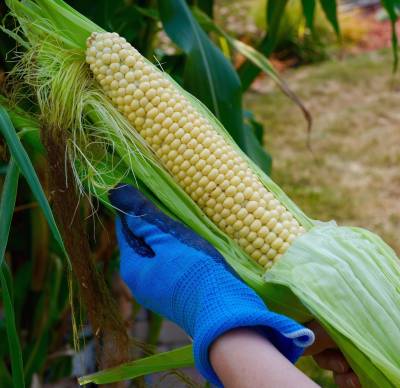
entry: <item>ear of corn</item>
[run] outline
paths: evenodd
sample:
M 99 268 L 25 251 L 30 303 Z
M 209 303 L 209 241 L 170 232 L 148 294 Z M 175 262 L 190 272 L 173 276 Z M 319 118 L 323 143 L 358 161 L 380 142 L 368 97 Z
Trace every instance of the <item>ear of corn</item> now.
M 151 147 L 174 178 L 215 224 L 219 227 L 240 245 L 242 249 L 261 265 L 268 268 L 282 256 L 296 237 L 304 233 L 304 229 L 293 216 L 262 183 L 239 153 L 214 129 L 213 124 L 202 115 L 162 72 L 149 63 L 123 38 L 114 33 L 93 33 L 89 39 L 86 60 L 96 78 L 119 111 L 125 115 L 132 125 Z

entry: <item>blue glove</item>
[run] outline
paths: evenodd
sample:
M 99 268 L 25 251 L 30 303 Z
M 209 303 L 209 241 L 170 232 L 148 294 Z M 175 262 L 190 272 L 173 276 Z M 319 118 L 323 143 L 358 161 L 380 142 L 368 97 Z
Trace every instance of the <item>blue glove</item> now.
M 168 217 L 159 210 L 137 190 L 130 186 L 124 185 L 111 191 L 110 200 L 113 206 L 119 210 L 119 217 L 116 222 L 116 229 L 121 255 L 121 275 L 138 302 L 145 307 L 167 318 L 181 326 L 193 339 L 194 356 L 196 367 L 208 381 L 217 385 L 221 384 L 210 363 L 208 353 L 211 345 L 215 339 L 225 332 L 238 327 L 253 327 L 264 334 L 275 347 L 292 362 L 296 361 L 306 347 L 314 341 L 313 332 L 286 317 L 269 311 L 258 295 L 233 274 L 218 251 L 188 228 Z

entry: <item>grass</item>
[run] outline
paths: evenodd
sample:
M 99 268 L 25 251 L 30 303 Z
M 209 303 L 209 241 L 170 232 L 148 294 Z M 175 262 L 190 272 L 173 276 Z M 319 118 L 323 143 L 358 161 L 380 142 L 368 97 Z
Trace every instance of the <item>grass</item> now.
M 399 75 L 394 77 L 391 71 L 392 59 L 390 50 L 382 50 L 344 59 L 300 68 L 286 72 L 284 77 L 310 110 L 314 119 L 311 141 L 312 153 L 307 149 L 305 123 L 297 108 L 289 101 L 267 80 L 258 83 L 257 91 L 250 92 L 246 99 L 246 106 L 255 112 L 256 116 L 265 126 L 265 145 L 273 156 L 273 177 L 306 213 L 316 219 L 325 220 L 335 219 L 341 224 L 362 226 L 379 234 L 400 254 L 400 240 L 397 235 L 400 228 L 400 171 L 398 167 L 400 160 L 400 140 L 398 103 L 400 95 Z

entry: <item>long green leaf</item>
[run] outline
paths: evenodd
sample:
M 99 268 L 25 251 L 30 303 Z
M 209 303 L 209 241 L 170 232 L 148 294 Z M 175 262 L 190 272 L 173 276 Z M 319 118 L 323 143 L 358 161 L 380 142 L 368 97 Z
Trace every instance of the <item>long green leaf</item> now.
M 35 310 L 35 317 L 39 318 L 35 322 L 35 330 L 36 332 L 35 339 L 26 353 L 25 360 L 25 376 L 27 381 L 30 381 L 34 372 L 40 370 L 45 364 L 47 360 L 51 343 L 51 329 L 60 315 L 64 307 L 63 303 L 60 303 L 60 293 L 62 289 L 62 277 L 64 272 L 61 260 L 57 256 L 53 256 L 46 280 L 46 292 L 42 293 Z
M 68 265 L 71 269 L 71 266 L 62 238 L 58 229 L 49 204 L 41 186 L 40 182 L 34 169 L 27 153 L 22 145 L 13 125 L 12 124 L 6 110 L 0 105 L 0 130 L 6 141 L 12 155 L 15 159 L 18 166 L 28 183 L 36 199 L 43 211 L 53 235 L 63 252 L 67 260 Z
M 12 299 L 11 298 L 11 294 L 6 281 L 4 271 L 6 271 L 6 263 L 3 263 L 0 269 L 0 284 L 1 284 L 3 300 L 6 325 L 9 348 L 11 358 L 12 378 L 14 388 L 21 388 L 25 387 L 23 368 L 22 354 L 18 335 L 15 323 L 15 319 Z
M 5 251 L 8 239 L 11 222 L 15 206 L 18 185 L 19 171 L 17 164 L 11 157 L 1 198 L 0 209 L 0 281 L 2 292 L 2 296 L 4 308 L 5 319 L 11 362 L 13 384 L 15 388 L 21 388 L 25 386 L 24 380 L 22 354 L 16 327 L 14 311 L 11 293 L 12 293 L 6 280 L 7 268 L 4 258 Z
M 388 14 L 391 22 L 392 36 L 392 43 L 393 59 L 394 57 L 393 64 L 393 69 L 394 73 L 397 69 L 398 65 L 398 40 L 396 28 L 396 23 L 398 18 L 396 5 L 400 7 L 400 2 L 395 0 L 381 0 L 381 2 Z
M 237 51 L 250 61 L 272 79 L 282 91 L 285 94 L 301 109 L 308 124 L 308 130 L 310 131 L 312 123 L 312 118 L 310 113 L 296 94 L 291 90 L 287 84 L 275 69 L 273 65 L 266 56 L 249 45 L 248 45 L 243 42 L 232 37 L 223 30 L 210 18 L 206 14 L 196 7 L 194 7 L 193 12 L 196 18 L 204 29 L 207 31 L 212 31 L 225 38 L 232 48 Z
M 0 359 L 0 386 L 4 387 L 8 387 L 12 386 L 13 383 L 12 378 L 9 371 L 8 370 L 3 359 Z
M 193 366 L 194 363 L 193 356 L 192 346 L 190 345 L 167 352 L 161 353 L 134 361 L 112 368 L 79 378 L 78 383 L 82 385 L 90 383 L 101 384 L 106 384 L 131 379 L 149 374 L 161 372 L 172 369 L 183 368 Z
M 320 3 L 323 10 L 327 19 L 332 26 L 334 30 L 339 37 L 340 34 L 340 29 L 337 14 L 337 4 L 336 0 L 320 0 Z
M 18 185 L 19 175 L 19 170 L 15 160 L 11 158 L 8 166 L 7 173 L 5 181 L 1 198 L 0 207 L 0 267 L 3 262 L 10 228 L 16 199 Z

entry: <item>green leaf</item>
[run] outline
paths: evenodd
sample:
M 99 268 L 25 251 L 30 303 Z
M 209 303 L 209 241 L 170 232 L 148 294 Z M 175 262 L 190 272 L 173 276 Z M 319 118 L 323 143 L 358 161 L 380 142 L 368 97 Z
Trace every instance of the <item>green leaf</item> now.
M 0 359 L 0 386 L 3 387 L 8 387 L 12 386 L 13 383 L 12 378 L 5 364 L 4 360 Z
M 252 47 L 239 40 L 235 39 L 225 32 L 217 25 L 203 12 L 197 8 L 193 8 L 193 13 L 203 28 L 204 28 L 208 31 L 212 31 L 224 37 L 233 49 L 237 51 L 271 78 L 278 86 L 293 102 L 299 106 L 308 124 L 308 132 L 311 132 L 312 120 L 311 115 L 298 96 L 291 90 L 287 84 L 275 69 L 274 67 L 267 57 Z
M 337 14 L 337 4 L 336 0 L 320 0 L 321 5 L 327 19 L 332 26 L 334 30 L 339 37 L 340 34 L 340 29 Z
M 315 8 L 316 4 L 315 0 L 301 0 L 302 2 L 303 13 L 305 18 L 307 27 L 312 31 L 314 31 L 314 22 Z
M 267 34 L 258 46 L 256 51 L 259 51 L 268 57 L 274 49 L 276 44 L 280 25 L 288 0 L 276 0 L 267 2 L 266 14 L 268 29 Z M 242 90 L 247 90 L 261 70 L 250 61 L 247 61 L 242 64 L 238 70 L 238 72 L 242 85 Z
M 6 263 L 3 263 L 0 269 L 0 284 L 1 284 L 5 318 L 11 362 L 13 384 L 14 388 L 21 388 L 25 387 L 23 368 L 22 354 L 18 335 L 15 323 L 15 319 L 12 299 L 11 296 L 11 291 L 8 287 L 5 276 L 5 271 L 7 271 Z
M 16 327 L 12 297 L 11 278 L 4 260 L 4 256 L 9 234 L 12 217 L 14 211 L 18 186 L 19 170 L 17 165 L 13 158 L 11 158 L 4 185 L 0 205 L 0 282 L 1 286 L 4 312 L 11 362 L 13 384 L 15 388 L 25 387 L 24 379 L 22 354 Z M 8 277 L 9 283 L 6 281 Z
M 12 155 L 15 159 L 18 166 L 28 183 L 37 201 L 42 209 L 54 237 L 66 257 L 70 269 L 71 266 L 62 238 L 58 229 L 49 204 L 41 186 L 40 182 L 29 158 L 29 157 L 21 143 L 6 111 L 1 105 L 0 107 L 0 131 L 4 137 Z
M 393 64 L 393 69 L 394 73 L 397 69 L 398 65 L 398 41 L 396 29 L 396 23 L 398 18 L 396 5 L 400 7 L 400 2 L 395 0 L 381 0 L 381 2 L 388 14 L 391 22 L 392 36 L 392 40 L 391 38 L 392 43 L 393 59 L 394 57 Z
M 19 170 L 15 160 L 11 158 L 8 166 L 7 173 L 2 193 L 0 205 L 0 220 L 1 218 L 0 227 L 0 267 L 3 262 L 11 224 L 13 213 L 15 206 L 18 185 L 19 175 Z
M 192 346 L 190 345 L 167 352 L 161 353 L 134 361 L 126 363 L 116 367 L 108 369 L 89 375 L 79 378 L 78 383 L 82 385 L 90 383 L 101 384 L 107 384 L 130 379 L 154 373 L 166 371 L 172 369 L 183 368 L 193 366 L 194 363 Z
M 57 322 L 64 307 L 64 303 L 60 303 L 60 293 L 62 289 L 62 276 L 64 272 L 61 259 L 53 255 L 50 268 L 47 273 L 46 284 L 46 291 L 41 293 L 35 309 L 35 335 L 28 351 L 25 351 L 25 376 L 27 381 L 30 381 L 35 371 L 41 370 L 48 360 L 49 348 L 52 338 L 52 328 Z

